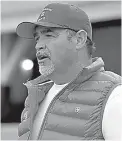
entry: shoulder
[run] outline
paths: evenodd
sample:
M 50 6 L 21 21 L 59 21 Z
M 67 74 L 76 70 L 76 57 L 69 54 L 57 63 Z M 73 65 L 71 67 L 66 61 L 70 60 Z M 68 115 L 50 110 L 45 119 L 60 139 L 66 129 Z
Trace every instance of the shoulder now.
M 121 82 L 122 81 L 122 77 L 119 75 L 113 72 L 109 71 L 104 71 L 104 73 L 113 79 L 119 82 Z
M 115 73 L 110 71 L 105 71 L 103 68 L 103 70 L 96 72 L 95 75 L 92 76 L 91 80 L 95 81 L 93 80 L 103 81 L 107 81 L 115 83 L 121 83 L 122 81 L 122 77 L 119 75 Z
M 106 139 L 111 140 L 116 139 L 114 140 L 119 140 L 121 138 L 122 124 L 121 125 L 122 114 L 121 110 L 122 104 L 122 85 L 119 85 L 115 88 L 114 88 L 112 92 L 111 93 L 111 94 L 108 99 L 104 110 L 102 124 L 102 129 L 103 135 L 105 138 Z
M 25 83 L 23 84 L 28 87 L 29 86 L 41 84 L 43 84 L 47 82 L 50 82 L 51 80 L 49 78 L 42 75 L 41 75 L 36 78 L 32 80 L 29 80 Z

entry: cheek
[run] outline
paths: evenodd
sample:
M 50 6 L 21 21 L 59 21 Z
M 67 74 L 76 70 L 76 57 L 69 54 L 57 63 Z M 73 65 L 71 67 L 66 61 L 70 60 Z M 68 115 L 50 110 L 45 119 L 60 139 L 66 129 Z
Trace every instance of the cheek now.
M 65 39 L 66 40 L 60 40 L 55 42 L 51 44 L 51 50 L 52 62 L 53 60 L 55 64 L 64 65 L 70 65 L 74 62 L 76 55 L 75 49 L 74 49 L 75 47 L 70 42 Z

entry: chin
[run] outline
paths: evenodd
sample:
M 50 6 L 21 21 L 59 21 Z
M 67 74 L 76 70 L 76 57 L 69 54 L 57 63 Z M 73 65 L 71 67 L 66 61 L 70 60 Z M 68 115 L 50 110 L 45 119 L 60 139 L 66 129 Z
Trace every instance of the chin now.
M 46 76 L 50 75 L 54 70 L 54 65 L 50 65 L 52 66 L 39 66 L 39 71 L 41 75 Z

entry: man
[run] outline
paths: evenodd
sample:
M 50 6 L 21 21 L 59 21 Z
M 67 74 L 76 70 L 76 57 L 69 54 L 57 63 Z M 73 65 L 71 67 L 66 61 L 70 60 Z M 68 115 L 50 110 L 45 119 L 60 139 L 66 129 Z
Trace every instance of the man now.
M 54 3 L 46 6 L 38 19 L 36 23 L 25 22 L 18 25 L 17 30 L 17 34 L 22 37 L 29 38 L 34 38 L 36 42 L 36 54 L 39 67 L 39 71 L 41 75 L 37 78 L 26 83 L 25 84 L 28 89 L 28 96 L 25 102 L 25 108 L 22 113 L 21 120 L 19 127 L 19 139 L 42 140 L 105 140 L 105 139 L 112 140 L 120 140 L 122 126 L 120 123 L 122 116 L 119 105 L 121 107 L 120 97 L 122 97 L 120 93 L 121 87 L 121 77 L 114 73 L 110 72 L 104 70 L 104 63 L 102 58 L 92 58 L 92 53 L 94 50 L 94 44 L 92 40 L 92 26 L 86 13 L 80 9 L 72 5 L 58 3 Z

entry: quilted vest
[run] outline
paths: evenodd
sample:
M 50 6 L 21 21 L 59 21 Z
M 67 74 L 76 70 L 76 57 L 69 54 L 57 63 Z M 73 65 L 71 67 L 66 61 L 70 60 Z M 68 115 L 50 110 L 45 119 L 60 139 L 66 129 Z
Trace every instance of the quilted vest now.
M 50 104 L 48 108 L 38 136 L 37 140 L 104 140 L 102 132 L 102 121 L 104 109 L 108 98 L 110 95 L 113 89 L 121 83 L 121 77 L 113 72 L 109 72 L 104 70 L 104 63 L 102 58 L 94 58 L 92 64 L 81 71 L 76 78 L 61 90 L 55 97 Z M 28 90 L 28 96 L 25 101 L 25 107 L 22 113 L 21 118 L 21 122 L 18 129 L 19 139 L 22 140 L 31 140 L 31 133 L 32 131 L 34 118 L 42 101 L 47 93 L 53 85 L 54 83 L 46 77 L 40 76 L 39 77 L 26 83 L 25 84 Z

